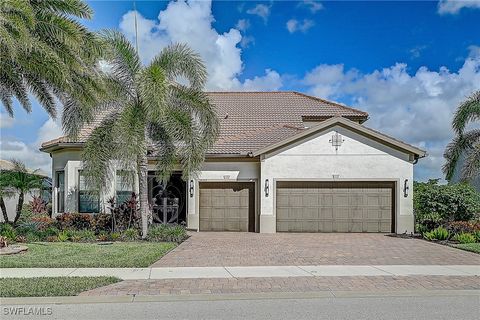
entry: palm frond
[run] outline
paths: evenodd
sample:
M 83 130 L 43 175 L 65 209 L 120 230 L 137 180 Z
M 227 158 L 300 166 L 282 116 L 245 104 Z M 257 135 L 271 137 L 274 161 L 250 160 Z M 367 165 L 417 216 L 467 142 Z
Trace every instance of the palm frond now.
M 141 65 L 139 57 L 132 45 L 124 35 L 118 31 L 108 30 L 104 30 L 101 35 L 107 49 L 105 55 L 111 69 L 111 74 L 120 81 L 130 88 L 134 87 L 136 76 L 141 69 Z
M 480 129 L 474 129 L 456 137 L 448 144 L 444 153 L 445 163 L 442 168 L 447 180 L 451 180 L 454 175 L 460 159 L 464 154 L 469 152 L 472 147 L 480 141 Z
M 477 142 L 466 154 L 464 163 L 461 172 L 462 180 L 467 181 L 474 178 L 478 177 L 480 174 L 480 141 Z
M 206 68 L 199 54 L 195 53 L 192 49 L 185 44 L 180 44 L 173 44 L 163 49 L 159 55 L 152 61 L 151 66 L 156 65 L 165 71 L 168 78 L 172 81 L 177 81 L 177 78 L 184 78 L 189 81 L 190 86 L 197 89 L 201 89 L 205 85 L 207 78 L 207 73 Z
M 468 124 L 474 121 L 480 121 L 480 90 L 475 92 L 471 95 L 464 101 L 460 105 L 455 113 L 454 118 L 452 122 L 452 126 L 457 134 L 462 134 Z

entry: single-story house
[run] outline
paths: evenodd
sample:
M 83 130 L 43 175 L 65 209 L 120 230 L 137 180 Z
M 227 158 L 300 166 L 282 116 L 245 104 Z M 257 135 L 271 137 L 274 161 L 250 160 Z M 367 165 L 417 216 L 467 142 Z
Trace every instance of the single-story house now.
M 362 125 L 368 120 L 368 113 L 353 108 L 297 92 L 208 92 L 220 120 L 220 133 L 217 141 L 207 154 L 203 167 L 196 177 L 182 180 L 180 171 L 173 173 L 167 186 L 158 183 L 154 177 L 154 158 L 149 159 L 149 200 L 155 219 L 165 221 L 181 221 L 186 223 L 187 228 L 200 231 L 243 231 L 267 233 L 284 232 L 352 232 L 409 233 L 414 231 L 413 202 L 413 166 L 427 152 Z M 76 142 L 65 136 L 42 144 L 41 151 L 51 154 L 54 191 L 54 214 L 65 212 L 90 212 L 107 211 L 107 200 L 113 196 L 122 199 L 138 186 L 125 187 L 120 173 L 113 182 L 110 193 L 94 197 L 88 196 L 81 174 L 82 166 L 81 155 L 83 146 L 95 123 L 82 130 Z

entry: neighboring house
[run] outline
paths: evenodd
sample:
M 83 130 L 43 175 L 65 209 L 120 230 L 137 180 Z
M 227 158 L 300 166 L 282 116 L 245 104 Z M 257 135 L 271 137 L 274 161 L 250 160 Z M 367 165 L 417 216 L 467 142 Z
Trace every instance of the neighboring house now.
M 332 102 L 295 92 L 213 92 L 208 94 L 217 111 L 221 126 L 218 140 L 208 153 L 202 169 L 195 178 L 191 177 L 185 183 L 180 177 L 181 172 L 174 173 L 168 185 L 164 187 L 154 179 L 154 159 L 150 161 L 149 199 L 155 217 L 162 217 L 163 205 L 178 204 L 179 220 L 185 221 L 189 229 L 204 231 L 252 231 L 265 233 L 284 232 L 414 232 L 414 223 L 412 198 L 413 166 L 419 158 L 425 157 L 425 151 L 363 126 L 368 117 L 367 113 Z M 131 190 L 137 190 L 137 185 L 126 188 L 119 173 L 109 193 L 98 197 L 88 196 L 81 174 L 82 165 L 81 154 L 83 145 L 96 123 L 81 131 L 77 141 L 64 137 L 43 143 L 41 150 L 51 155 L 54 190 L 54 213 L 78 211 L 82 212 L 107 211 L 107 199 L 113 196 L 123 199 Z
M 16 209 L 18 201 L 18 197 L 19 197 L 18 193 L 12 192 L 12 196 L 5 196 L 4 200 L 6 207 L 9 220 L 12 221 L 14 220 L 16 213 Z M 50 192 L 41 192 L 41 190 L 31 190 L 30 192 L 25 194 L 24 199 L 24 204 L 28 204 L 32 200 L 33 196 L 38 196 L 42 195 L 43 199 L 48 202 L 50 201 Z M 14 164 L 11 162 L 6 160 L 0 159 L 0 170 L 11 170 L 14 168 Z M 51 186 L 51 181 L 44 172 L 38 171 L 36 173 L 46 178 L 44 182 L 45 187 Z M 2 215 L 0 213 L 0 223 L 4 220 Z M 33 170 L 29 169 L 30 172 L 33 172 Z

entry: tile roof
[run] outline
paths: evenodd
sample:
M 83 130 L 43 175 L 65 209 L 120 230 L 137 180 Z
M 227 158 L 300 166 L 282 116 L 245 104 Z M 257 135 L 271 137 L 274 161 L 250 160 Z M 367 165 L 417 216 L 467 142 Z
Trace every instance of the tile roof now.
M 254 151 L 292 136 L 304 129 L 303 118 L 321 120 L 337 116 L 341 116 L 353 120 L 365 121 L 368 117 L 368 113 L 333 102 L 295 92 L 274 91 L 276 92 L 208 92 L 209 100 L 215 107 L 220 123 L 220 128 L 218 140 L 208 153 L 213 154 L 244 154 Z M 60 143 L 84 143 L 92 131 L 102 120 L 106 114 L 100 114 L 90 125 L 82 129 L 76 141 L 63 137 L 43 143 L 42 149 Z

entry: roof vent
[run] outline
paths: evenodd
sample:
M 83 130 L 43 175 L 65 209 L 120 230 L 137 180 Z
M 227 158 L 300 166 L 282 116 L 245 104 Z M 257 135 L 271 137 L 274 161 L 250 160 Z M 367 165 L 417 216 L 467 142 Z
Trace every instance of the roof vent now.
M 228 119 L 228 115 L 229 117 L 228 112 L 224 117 L 224 119 Z

